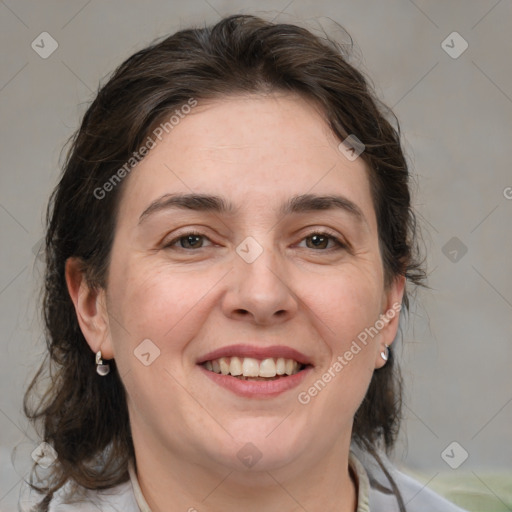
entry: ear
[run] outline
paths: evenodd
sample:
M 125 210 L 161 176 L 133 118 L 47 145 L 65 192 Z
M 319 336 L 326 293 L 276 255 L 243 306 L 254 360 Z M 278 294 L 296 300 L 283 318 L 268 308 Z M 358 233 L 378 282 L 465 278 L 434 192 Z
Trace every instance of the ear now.
M 382 312 L 379 319 L 376 323 L 376 327 L 379 327 L 379 335 L 375 338 L 377 347 L 377 351 L 375 363 L 375 368 L 377 369 L 382 367 L 386 364 L 386 360 L 382 358 L 381 353 L 386 353 L 386 346 L 389 347 L 393 342 L 398 331 L 400 313 L 406 280 L 405 276 L 398 276 L 393 279 L 391 284 L 384 290 Z
M 81 330 L 91 350 L 95 353 L 101 350 L 103 359 L 111 359 L 114 357 L 110 334 L 108 318 L 106 307 L 106 297 L 104 288 L 94 288 L 89 286 L 86 278 L 84 265 L 81 259 L 72 257 L 67 259 L 65 267 L 65 275 L 68 291 L 75 308 L 77 319 Z

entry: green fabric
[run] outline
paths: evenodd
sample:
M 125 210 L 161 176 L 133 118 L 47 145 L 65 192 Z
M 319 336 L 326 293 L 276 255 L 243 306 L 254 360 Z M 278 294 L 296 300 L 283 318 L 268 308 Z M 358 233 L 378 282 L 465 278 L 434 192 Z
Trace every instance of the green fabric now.
M 478 470 L 478 471 L 452 472 L 441 472 L 430 481 L 428 487 L 460 507 L 464 508 L 471 512 L 512 512 L 512 472 L 489 472 Z M 402 470 L 414 478 L 425 483 L 433 476 L 425 473 L 406 471 Z

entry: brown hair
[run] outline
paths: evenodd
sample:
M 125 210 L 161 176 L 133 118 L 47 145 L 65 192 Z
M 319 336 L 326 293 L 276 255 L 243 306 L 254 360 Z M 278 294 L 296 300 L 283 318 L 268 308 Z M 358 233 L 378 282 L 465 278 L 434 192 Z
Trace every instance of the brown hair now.
M 271 23 L 253 16 L 237 15 L 224 18 L 211 27 L 183 30 L 138 52 L 126 60 L 99 91 L 73 139 L 60 181 L 51 197 L 47 213 L 45 290 L 43 305 L 48 355 L 25 394 L 25 412 L 32 421 L 42 426 L 43 439 L 54 447 L 58 455 L 46 485 L 38 485 L 48 498 L 69 479 L 89 489 L 109 488 L 128 479 L 127 466 L 133 450 L 124 388 L 113 360 L 110 374 L 102 379 L 96 375 L 94 357 L 80 329 L 65 281 L 65 261 L 71 257 L 80 257 L 89 285 L 104 288 L 123 182 L 99 199 L 97 192 L 142 145 L 156 125 L 192 98 L 201 101 L 230 95 L 281 91 L 299 94 L 319 107 L 332 131 L 342 141 L 352 133 L 367 146 L 361 156 L 368 164 L 372 195 L 378 223 L 380 245 L 387 285 L 397 276 L 404 275 L 412 283 L 421 284 L 424 273 L 417 259 L 415 221 L 410 202 L 408 167 L 401 148 L 399 124 L 391 113 L 378 102 L 363 75 L 347 62 L 349 48 L 295 25 Z M 353 440 L 372 452 L 381 441 L 387 449 L 393 445 L 400 421 L 401 383 L 392 352 L 387 364 L 374 372 L 367 394 L 354 418 Z M 37 388 L 47 371 L 50 375 L 50 384 L 38 398 Z M 409 306 L 406 294 L 403 305 Z M 39 398 L 36 407 L 30 404 Z

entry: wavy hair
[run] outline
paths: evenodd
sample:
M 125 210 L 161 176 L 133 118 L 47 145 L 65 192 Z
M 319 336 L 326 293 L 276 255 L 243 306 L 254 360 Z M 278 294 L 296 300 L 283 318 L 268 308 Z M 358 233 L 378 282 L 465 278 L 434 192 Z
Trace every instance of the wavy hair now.
M 89 286 L 105 287 L 123 182 L 99 200 L 97 192 L 141 146 L 157 125 L 193 97 L 198 101 L 225 97 L 235 94 L 256 94 L 277 91 L 298 94 L 317 105 L 334 134 L 342 141 L 351 133 L 365 143 L 365 150 L 361 156 L 367 164 L 372 197 L 378 224 L 378 235 L 387 286 L 396 276 L 405 276 L 411 284 L 421 284 L 425 275 L 418 257 L 415 217 L 411 208 L 409 170 L 401 147 L 399 123 L 391 112 L 377 100 L 369 81 L 348 62 L 353 45 L 343 45 L 296 25 L 273 23 L 250 15 L 235 15 L 224 18 L 212 26 L 182 30 L 132 55 L 112 75 L 100 89 L 84 116 L 80 127 L 72 139 L 61 177 L 49 201 L 45 245 L 46 263 L 43 308 L 48 355 L 25 393 L 24 412 L 40 430 L 44 441 L 52 445 L 58 456 L 45 483 L 31 484 L 46 496 L 41 511 L 68 479 L 88 489 L 108 488 L 128 480 L 127 465 L 134 454 L 124 387 L 113 360 L 110 374 L 103 378 L 96 376 L 94 358 L 78 324 L 76 314 L 66 286 L 65 263 L 70 256 L 80 258 Z M 381 445 L 390 450 L 395 441 L 401 417 L 401 380 L 392 352 L 387 364 L 374 372 L 368 391 L 354 418 L 353 441 L 373 453 Z M 407 289 L 403 305 L 408 306 Z

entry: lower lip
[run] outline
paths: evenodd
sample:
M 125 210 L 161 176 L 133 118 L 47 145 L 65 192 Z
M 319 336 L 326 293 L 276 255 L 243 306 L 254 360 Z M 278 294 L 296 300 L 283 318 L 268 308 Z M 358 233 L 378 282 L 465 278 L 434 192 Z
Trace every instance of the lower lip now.
M 217 384 L 240 396 L 248 398 L 271 398 L 279 395 L 298 386 L 307 376 L 312 368 L 310 365 L 296 374 L 279 378 L 280 379 L 265 381 L 252 381 L 242 380 L 232 376 L 219 374 L 206 369 L 203 366 L 199 365 L 200 370 L 204 372 L 207 377 Z

